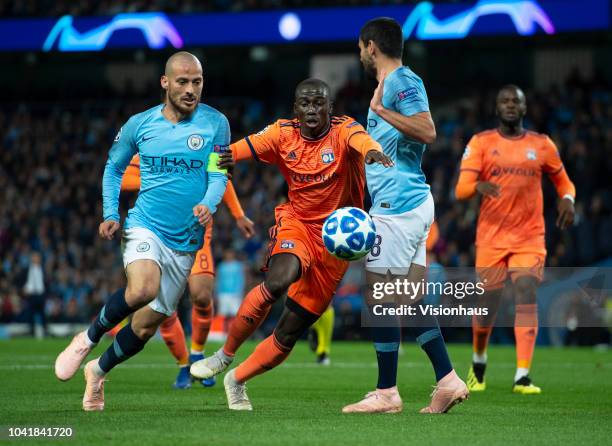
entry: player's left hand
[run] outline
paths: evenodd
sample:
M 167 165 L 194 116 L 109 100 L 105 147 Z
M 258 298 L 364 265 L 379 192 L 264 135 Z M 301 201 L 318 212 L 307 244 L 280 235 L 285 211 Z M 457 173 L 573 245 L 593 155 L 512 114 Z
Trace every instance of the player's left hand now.
M 575 209 L 574 204 L 569 198 L 565 198 L 559 201 L 558 208 L 558 216 L 556 222 L 556 226 L 562 230 L 566 228 L 573 223 L 575 215 Z
M 376 162 L 382 165 L 387 168 L 395 166 L 393 160 L 380 151 L 372 149 L 366 153 L 366 155 L 364 159 L 366 164 L 372 164 Z
M 220 169 L 227 169 L 227 177 L 231 180 L 233 176 L 233 172 L 235 164 L 231 150 L 220 154 L 217 163 L 217 167 Z
M 236 223 L 240 231 L 245 238 L 248 239 L 252 238 L 255 234 L 255 226 L 253 222 L 246 215 L 236 220 Z
M 382 101 L 384 90 L 384 81 L 386 76 L 386 72 L 382 71 L 380 74 L 380 78 L 379 83 L 373 94 L 373 96 L 370 102 L 370 108 L 377 114 L 383 107 Z
M 194 216 L 198 219 L 199 224 L 204 227 L 211 221 L 212 215 L 209 209 L 204 205 L 199 204 L 193 207 L 193 212 Z

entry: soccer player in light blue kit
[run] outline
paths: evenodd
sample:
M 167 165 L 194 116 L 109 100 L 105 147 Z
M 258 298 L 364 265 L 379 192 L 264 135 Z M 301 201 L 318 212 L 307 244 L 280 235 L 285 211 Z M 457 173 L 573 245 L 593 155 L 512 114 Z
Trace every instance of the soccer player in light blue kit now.
M 104 410 L 104 377 L 112 368 L 141 351 L 163 320 L 174 312 L 186 285 L 196 252 L 202 245 L 204 228 L 210 220 L 223 196 L 227 181 L 225 173 L 217 167 L 220 152 L 224 152 L 230 142 L 229 124 L 224 115 L 209 106 L 199 103 L 203 85 L 202 68 L 198 58 L 186 52 L 178 52 L 168 59 L 160 84 L 166 92 L 164 103 L 131 117 L 118 133 L 110 150 L 103 177 L 103 203 L 104 221 L 100 224 L 99 235 L 109 241 L 120 228 L 118 207 L 122 175 L 134 154 L 140 154 L 141 188 L 135 206 L 128 212 L 122 237 L 123 260 L 127 278 L 127 288 L 112 295 L 88 330 L 76 335 L 68 347 L 58 356 L 55 366 L 56 377 L 64 381 L 73 377 L 84 359 L 105 333 L 133 312 L 132 322 L 119 331 L 113 343 L 103 354 L 85 365 L 86 390 L 83 399 L 83 410 Z
M 383 148 L 384 153 L 396 163 L 394 167 L 385 169 L 375 164 L 366 166 L 366 178 L 372 201 L 370 213 L 378 231 L 374 247 L 366 259 L 366 275 L 370 291 L 377 284 L 407 279 L 412 282 L 422 282 L 425 277 L 426 255 L 426 241 L 434 216 L 434 202 L 421 167 L 421 160 L 427 144 L 433 143 L 437 135 L 429 109 L 428 100 L 422 80 L 407 67 L 402 65 L 403 36 L 401 27 L 394 19 L 378 18 L 367 22 L 361 30 L 359 40 L 360 58 L 366 72 L 376 78 L 379 83 L 372 98 L 368 115 L 368 132 Z M 373 323 L 372 331 L 379 372 L 376 390 L 369 392 L 363 400 L 345 407 L 343 413 L 394 413 L 403 410 L 403 404 L 396 385 L 399 346 L 401 338 L 399 322 L 396 318 L 385 318 Z M 418 343 L 427 354 L 433 366 L 437 383 L 430 405 L 422 409 L 420 413 L 443 413 L 468 397 L 467 387 L 453 369 L 436 319 L 432 316 L 424 316 L 418 311 L 410 328 Z M 400 290 L 384 305 L 393 306 L 399 303 L 413 304 L 420 301 L 422 295 L 403 302 L 398 301 Z M 368 295 L 367 303 L 370 309 L 375 302 Z
M 217 268 L 217 278 L 216 283 L 218 302 L 219 314 L 225 316 L 225 327 L 229 327 L 230 322 L 236 315 L 243 300 L 245 283 L 245 274 L 243 262 L 236 257 L 236 253 L 231 249 L 226 249 L 223 254 L 223 259 Z

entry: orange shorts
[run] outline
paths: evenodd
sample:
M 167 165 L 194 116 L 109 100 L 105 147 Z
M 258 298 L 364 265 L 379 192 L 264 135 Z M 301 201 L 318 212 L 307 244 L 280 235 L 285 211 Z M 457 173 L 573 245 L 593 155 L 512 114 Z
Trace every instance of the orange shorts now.
M 531 276 L 537 278 L 539 282 L 542 280 L 546 254 L 545 247 L 527 246 L 515 248 L 503 248 L 487 246 L 478 246 L 476 250 L 476 270 L 486 289 L 502 288 L 506 279 L 509 275 L 514 283 L 520 276 Z
M 190 274 L 193 275 L 206 274 L 215 276 L 215 269 L 211 246 L 211 242 L 213 230 L 213 223 L 212 220 L 207 226 L 204 235 L 204 242 L 202 247 L 196 254 L 193 266 Z
M 276 254 L 287 253 L 293 254 L 298 257 L 301 263 L 301 277 L 291 285 L 288 291 L 288 297 L 308 311 L 320 316 L 328 307 L 350 263 L 332 256 L 325 248 L 320 237 L 320 225 L 304 224 L 287 211 L 276 209 L 276 225 L 270 229 L 270 240 L 265 271 L 270 258 Z

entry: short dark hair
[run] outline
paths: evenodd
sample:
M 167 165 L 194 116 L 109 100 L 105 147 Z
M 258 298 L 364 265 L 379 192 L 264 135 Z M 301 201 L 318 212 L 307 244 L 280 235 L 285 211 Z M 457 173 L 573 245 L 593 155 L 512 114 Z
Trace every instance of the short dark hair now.
M 383 54 L 392 58 L 401 58 L 403 49 L 404 40 L 401 26 L 397 21 L 391 18 L 383 17 L 370 20 L 361 28 L 360 35 L 360 39 L 366 46 L 369 41 L 373 41 L 378 47 Z
M 326 91 L 328 96 L 330 95 L 330 89 L 327 83 L 319 79 L 315 78 L 309 78 L 300 82 L 296 87 L 295 92 L 296 97 L 297 94 L 302 88 L 307 87 L 321 88 L 322 90 Z

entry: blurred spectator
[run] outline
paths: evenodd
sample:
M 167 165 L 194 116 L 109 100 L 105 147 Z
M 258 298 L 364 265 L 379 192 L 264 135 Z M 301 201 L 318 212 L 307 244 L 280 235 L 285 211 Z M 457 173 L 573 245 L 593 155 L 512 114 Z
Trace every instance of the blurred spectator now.
M 39 252 L 33 252 L 30 257 L 30 263 L 27 270 L 27 275 L 23 290 L 27 300 L 29 309 L 30 317 L 31 333 L 38 338 L 44 337 L 46 330 L 46 322 L 45 305 L 46 291 L 41 256 Z M 37 330 L 36 326 L 41 326 L 42 328 Z

